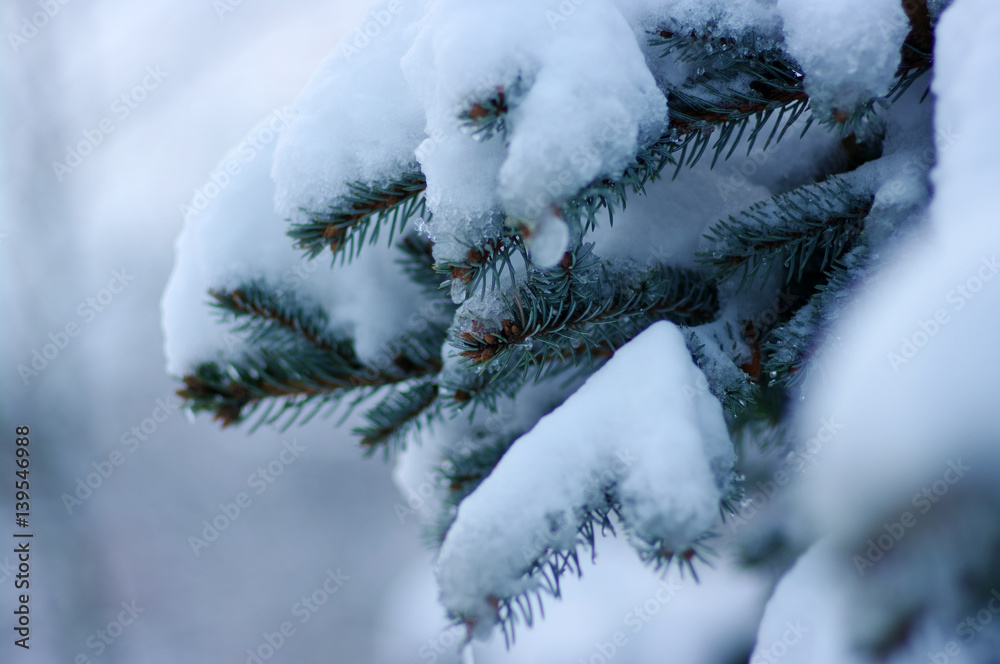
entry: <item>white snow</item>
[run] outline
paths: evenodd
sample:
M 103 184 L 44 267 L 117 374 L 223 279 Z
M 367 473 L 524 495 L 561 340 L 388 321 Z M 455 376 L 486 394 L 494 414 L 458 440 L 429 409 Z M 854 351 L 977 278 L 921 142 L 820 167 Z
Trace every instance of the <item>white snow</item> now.
M 849 114 L 857 104 L 885 94 L 890 88 L 900 61 L 900 49 L 910 27 L 902 5 L 898 0 L 841 0 L 835 3 L 824 0 L 778 0 L 777 7 L 783 19 L 788 51 L 804 69 L 806 90 L 815 111 L 827 115 L 836 109 Z
M 495 615 L 488 598 L 512 596 L 535 586 L 536 580 L 524 578 L 531 562 L 546 549 L 565 550 L 574 547 L 582 505 L 600 506 L 605 488 L 613 487 L 621 502 L 623 519 L 633 535 L 680 552 L 715 523 L 721 498 L 734 459 L 720 404 L 711 394 L 699 393 L 693 398 L 683 388 L 697 383 L 701 371 L 692 363 L 681 332 L 670 323 L 660 321 L 625 346 L 564 403 L 516 441 L 491 474 L 460 506 L 458 515 L 441 549 L 437 571 L 443 604 L 454 613 L 474 620 L 480 633 L 488 632 Z
M 704 34 L 710 31 L 715 36 L 744 36 L 752 33 L 756 38 L 777 43 L 781 38 L 781 18 L 776 9 L 775 0 L 621 0 L 617 2 L 630 23 L 647 30 L 665 27 L 669 29 L 673 25 Z
M 372 361 L 428 308 L 417 287 L 401 272 L 384 240 L 347 265 L 328 266 L 329 255 L 307 262 L 285 234 L 291 221 L 335 204 L 353 181 L 381 182 L 418 166 L 427 179 L 428 217 L 413 225 L 433 240 L 437 262 L 464 261 L 471 247 L 498 236 L 505 221 L 522 229 L 535 266 L 554 266 L 580 232 L 561 218 L 560 207 L 597 178 L 617 177 L 642 147 L 662 134 L 667 122 L 666 100 L 656 81 L 678 83 L 691 67 L 658 55 L 645 41 L 669 17 L 682 29 L 735 37 L 751 32 L 760 43 L 781 42 L 802 67 L 814 112 L 836 116 L 889 91 L 910 25 L 899 0 L 623 0 L 391 1 L 375 7 L 360 30 L 343 41 L 288 112 L 269 118 L 226 158 L 198 197 L 177 244 L 177 263 L 162 304 L 169 372 L 182 375 L 198 362 L 237 355 L 243 348 L 206 304 L 208 290 L 257 281 L 294 294 L 329 313 L 330 331 L 354 338 L 361 358 Z M 884 155 L 838 178 L 856 191 L 875 196 L 864 237 L 881 272 L 848 301 L 794 404 L 799 447 L 814 460 L 783 504 L 792 535 L 807 542 L 821 532 L 835 535 L 810 549 L 778 585 L 759 630 L 755 659 L 795 662 L 859 662 L 849 648 L 859 629 L 848 614 L 858 588 L 850 546 L 909 503 L 914 493 L 963 462 L 994 477 L 1000 468 L 996 331 L 1000 325 L 1000 209 L 996 91 L 986 84 L 1000 67 L 1000 10 L 992 0 L 959 0 L 942 14 L 935 55 L 934 98 L 919 105 L 920 83 L 861 130 L 862 139 L 885 132 Z M 612 493 L 633 546 L 683 551 L 713 527 L 731 482 L 734 456 L 722 410 L 675 325 L 660 321 L 638 336 L 572 394 L 556 381 L 543 381 L 499 401 L 499 414 L 456 417 L 410 435 L 395 472 L 407 504 L 426 521 L 440 516 L 445 490 L 434 473 L 443 456 L 469 443 L 469 431 L 486 426 L 489 441 L 523 432 L 489 476 L 460 505 L 438 557 L 436 571 L 443 605 L 485 635 L 495 622 L 495 602 L 539 587 L 529 567 L 550 552 L 574 549 L 581 522 Z M 838 135 L 818 126 L 800 140 L 801 119 L 778 146 L 735 155 L 710 171 L 710 150 L 697 167 L 648 185 L 644 196 L 630 195 L 628 208 L 584 237 L 600 258 L 616 266 L 659 263 L 691 267 L 712 223 L 815 176 L 846 156 Z M 735 295 L 732 283 L 722 286 L 720 320 L 689 334 L 708 344 L 761 311 L 780 285 L 771 280 L 767 294 Z M 498 296 L 526 274 L 520 259 L 493 290 L 464 299 L 453 329 L 497 324 L 505 310 Z M 478 139 L 459 123 L 463 108 L 501 89 L 508 92 L 506 133 Z M 741 378 L 734 361 L 749 351 L 738 338 L 723 352 L 713 345 L 706 363 L 715 387 Z M 976 495 L 1000 503 L 996 486 L 973 473 L 952 496 L 976 516 Z M 936 569 L 929 535 L 928 553 L 881 569 Z M 467 372 L 447 344 L 441 386 Z M 817 313 L 807 304 L 792 322 Z
M 281 135 L 274 157 L 275 203 L 280 218 L 300 221 L 307 217 L 302 211 L 323 212 L 347 191 L 347 184 L 355 181 L 378 182 L 393 178 L 414 164 L 414 151 L 423 139 L 423 111 L 407 86 L 400 67 L 400 59 L 409 47 L 415 33 L 414 24 L 424 3 L 417 1 L 390 0 L 373 8 L 361 26 L 343 40 L 323 64 L 293 105 L 297 117 Z
M 354 337 L 359 358 L 378 361 L 381 349 L 412 327 L 413 315 L 428 317 L 433 313 L 420 289 L 394 262 L 399 255 L 387 247 L 385 240 L 364 248 L 359 257 L 349 264 L 330 267 L 327 254 L 309 261 L 285 233 L 289 225 L 273 209 L 274 184 L 270 176 L 275 140 L 266 143 L 262 139 L 242 142 L 222 160 L 212 175 L 230 174 L 227 186 L 203 190 L 215 194 L 201 211 L 191 210 L 177 242 L 177 260 L 162 301 L 162 313 L 168 373 L 183 375 L 200 362 L 222 358 L 236 358 L 245 347 L 240 337 L 229 332 L 231 324 L 221 324 L 216 310 L 209 306 L 208 289 L 232 289 L 251 282 L 259 282 L 280 293 L 294 294 L 303 304 L 321 307 L 329 316 L 328 332 Z M 257 139 L 273 120 L 270 116 L 249 133 L 250 139 Z
M 935 132 L 949 140 L 941 143 L 932 177 L 935 187 L 929 232 L 898 251 L 898 257 L 862 295 L 862 304 L 837 327 L 843 343 L 816 359 L 825 369 L 825 379 L 815 381 L 816 396 L 807 400 L 799 428 L 804 439 L 814 436 L 822 421 L 832 419 L 840 424 L 832 441 L 824 446 L 818 476 L 809 482 L 808 492 L 812 509 L 826 527 L 859 528 L 882 510 L 908 501 L 915 488 L 943 473 L 950 458 L 979 459 L 988 467 L 997 468 L 996 455 L 989 444 L 1000 432 L 995 385 L 998 366 L 994 351 L 1000 315 L 1000 235 L 995 227 L 1000 216 L 1000 170 L 994 154 L 1000 135 L 990 108 L 998 99 L 995 92 L 977 83 L 995 66 L 1000 66 L 1000 46 L 987 36 L 1000 27 L 1000 9 L 986 0 L 965 0 L 945 10 L 938 31 Z M 843 483 L 849 476 L 852 490 L 844 494 Z
M 520 0 L 494 5 L 485 12 L 478 3 L 437 0 L 430 7 L 419 38 L 403 61 L 409 82 L 426 107 L 428 140 L 419 149 L 420 163 L 428 179 L 428 201 L 435 216 L 430 225 L 431 234 L 448 243 L 435 257 L 464 258 L 463 246 L 482 238 L 481 224 L 468 223 L 502 209 L 514 222 L 538 231 L 527 241 L 540 265 L 553 265 L 566 249 L 568 235 L 563 223 L 551 218 L 552 207 L 561 205 L 597 177 L 618 176 L 641 146 L 662 134 L 666 119 L 666 101 L 649 72 L 635 34 L 612 2 L 597 0 L 582 4 Z M 506 149 L 499 137 L 479 142 L 458 127 L 457 115 L 462 105 L 500 88 L 508 90 L 519 77 L 526 92 L 510 107 Z
M 820 542 L 803 554 L 791 569 L 784 573 L 767 605 L 758 632 L 756 646 L 750 662 L 780 661 L 784 664 L 862 664 L 869 660 L 860 658 L 852 650 L 847 623 L 848 599 L 841 570 L 850 567 L 850 560 L 841 556 L 830 542 Z
M 487 642 L 472 641 L 477 664 L 500 664 L 514 660 L 521 664 L 584 663 L 619 662 L 623 664 L 644 664 L 661 661 L 665 651 L 678 662 L 711 663 L 732 661 L 751 644 L 768 589 L 767 580 L 727 560 L 721 560 L 710 575 L 703 575 L 699 582 L 673 568 L 665 575 L 658 574 L 639 561 L 624 539 L 609 535 L 599 539 L 597 564 L 587 565 L 582 579 L 563 577 L 563 600 L 545 602 L 545 618 L 530 629 L 519 623 L 515 643 L 509 651 L 499 636 Z M 437 600 L 435 583 L 426 560 L 421 558 L 409 565 L 401 582 L 386 601 L 378 646 L 377 664 L 417 661 L 432 664 L 458 664 L 457 649 L 466 636 L 464 625 L 448 625 Z

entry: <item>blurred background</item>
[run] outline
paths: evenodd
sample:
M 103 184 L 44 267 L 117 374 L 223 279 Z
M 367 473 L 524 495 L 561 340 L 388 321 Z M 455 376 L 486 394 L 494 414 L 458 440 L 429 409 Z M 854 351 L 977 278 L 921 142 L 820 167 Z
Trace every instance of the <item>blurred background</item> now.
M 362 457 L 346 425 L 338 430 L 335 418 L 285 432 L 222 430 L 205 417 L 191 423 L 175 406 L 176 383 L 165 373 L 158 303 L 169 275 L 186 205 L 224 153 L 265 116 L 294 99 L 323 58 L 359 23 L 369 3 L 343 0 L 89 0 L 4 0 L 3 9 L 0 193 L 0 342 L 3 356 L 0 466 L 4 548 L 0 552 L 0 662 L 226 663 L 231 662 L 451 662 L 461 630 L 449 629 L 435 598 L 431 555 L 421 543 L 419 525 L 398 515 L 407 498 L 393 485 L 390 465 Z M 643 567 L 624 543 L 608 541 L 599 545 L 600 563 L 566 588 L 566 600 L 547 604 L 547 618 L 506 651 L 502 638 L 475 647 L 478 662 L 659 662 L 665 649 L 675 662 L 745 663 L 770 580 L 737 572 L 724 562 L 699 585 L 671 574 L 664 580 Z M 13 436 L 18 424 L 31 428 L 32 627 L 30 652 L 13 646 Z M 203 547 L 191 546 L 213 520 L 227 527 Z M 221 517 L 242 491 L 252 500 L 235 518 Z M 267 466 L 281 471 L 267 484 L 250 484 L 251 476 Z M 281 623 L 291 623 L 295 633 L 280 635 Z M 287 445 L 300 452 L 280 456 Z

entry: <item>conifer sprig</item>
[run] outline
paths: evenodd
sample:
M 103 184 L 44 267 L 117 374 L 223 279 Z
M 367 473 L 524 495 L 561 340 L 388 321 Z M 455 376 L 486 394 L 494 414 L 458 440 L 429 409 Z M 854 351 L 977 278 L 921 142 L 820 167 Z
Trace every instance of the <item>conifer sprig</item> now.
M 810 107 L 808 95 L 804 91 L 802 74 L 781 63 L 755 62 L 747 64 L 737 63 L 728 68 L 730 74 L 741 73 L 749 81 L 747 90 L 729 86 L 727 79 L 717 82 L 711 79 L 697 81 L 697 91 L 676 88 L 669 90 L 670 130 L 675 143 L 674 150 L 681 152 L 676 161 L 678 170 L 683 163 L 694 167 L 711 144 L 713 152 L 712 167 L 724 153 L 726 160 L 731 156 L 752 123 L 746 142 L 748 153 L 754 146 L 762 130 L 775 118 L 763 147 L 767 148 L 774 139 L 781 140 L 787 131 Z M 811 123 L 811 117 L 802 130 L 803 135 Z
M 273 346 L 283 342 L 304 342 L 318 349 L 333 352 L 345 352 L 344 343 L 333 338 L 326 332 L 327 314 L 319 307 L 306 308 L 296 303 L 292 296 L 279 295 L 257 283 L 250 283 L 232 290 L 210 289 L 209 294 L 213 299 L 212 305 L 240 324 L 232 330 L 235 335 L 246 336 L 245 340 L 249 345 L 265 342 Z
M 492 372 L 493 381 L 516 369 L 527 370 L 550 358 L 578 357 L 573 351 L 578 345 L 619 347 L 654 320 L 667 319 L 681 325 L 692 325 L 707 322 L 713 318 L 718 308 L 716 288 L 691 271 L 662 266 L 612 271 L 595 259 L 590 252 L 592 245 L 586 245 L 574 254 L 567 254 L 556 269 L 545 271 L 531 270 L 525 283 L 506 297 L 507 315 L 501 320 L 499 329 L 485 331 L 490 323 L 473 324 L 471 330 L 459 332 L 453 340 L 461 355 L 476 365 L 491 363 L 500 368 Z
M 786 281 L 800 279 L 809 260 L 820 251 L 818 271 L 825 269 L 857 241 L 874 198 L 870 193 L 851 190 L 837 179 L 822 183 L 806 185 L 752 206 L 737 217 L 731 216 L 712 227 L 706 237 L 720 246 L 713 251 L 701 253 L 698 258 L 705 264 L 715 268 L 717 280 L 724 281 L 742 271 L 742 286 L 747 287 L 759 276 L 766 277 L 777 263 L 787 268 Z
M 435 264 L 435 270 L 442 276 L 449 280 L 462 283 L 466 294 L 470 295 L 478 291 L 483 295 L 489 289 L 497 288 L 504 270 L 513 273 L 513 258 L 519 254 L 524 263 L 528 263 L 528 256 L 521 235 L 515 230 L 505 226 L 500 235 L 485 239 L 476 246 L 471 246 L 463 260 Z
M 442 399 L 445 406 L 494 409 L 499 396 L 513 396 L 525 383 L 572 371 L 569 381 L 591 374 L 618 349 L 655 321 L 665 319 L 686 326 L 710 321 L 718 310 L 717 288 L 693 271 L 663 266 L 625 265 L 613 271 L 592 255 L 589 243 L 566 255 L 558 267 L 547 271 L 529 267 L 527 281 L 502 295 L 508 311 L 498 322 L 473 320 L 453 329 L 451 343 L 467 361 L 466 369 L 442 382 Z
M 335 404 L 346 392 L 357 391 L 360 400 L 378 388 L 397 385 L 412 379 L 431 376 L 441 371 L 440 349 L 446 335 L 444 326 L 431 322 L 418 333 L 404 335 L 394 347 L 396 354 L 387 366 L 369 366 L 357 358 L 352 340 L 329 334 L 325 314 L 318 308 L 311 310 L 298 305 L 291 298 L 281 298 L 256 283 L 229 291 L 211 290 L 215 304 L 237 323 L 231 333 L 245 339 L 248 347 L 240 358 L 205 362 L 183 378 L 185 385 L 178 393 L 193 411 L 210 411 L 225 427 L 241 421 L 262 407 L 266 409 L 258 423 L 275 421 L 287 413 L 292 413 L 285 425 L 290 426 L 308 405 L 316 405 L 309 419 L 326 404 Z
M 433 379 L 419 379 L 415 382 L 392 391 L 381 401 L 365 413 L 366 425 L 354 429 L 354 434 L 361 437 L 360 443 L 368 457 L 381 448 L 386 459 L 394 452 L 401 448 L 401 441 L 409 430 L 421 427 L 423 421 L 432 418 L 437 404 L 438 386 Z
M 408 220 L 415 216 L 427 216 L 425 193 L 426 181 L 420 170 L 411 170 L 390 181 L 378 183 L 353 182 L 348 184 L 349 191 L 325 212 L 313 212 L 308 222 L 293 224 L 288 232 L 299 248 L 304 249 L 310 258 L 314 258 L 329 247 L 333 254 L 349 260 L 358 255 L 366 241 L 373 244 L 377 241 L 385 224 L 389 224 L 388 240 L 391 244 L 394 234 L 403 230 Z
M 564 218 L 574 218 L 579 220 L 585 229 L 596 229 L 598 213 L 606 209 L 610 225 L 613 224 L 615 209 L 625 209 L 628 194 L 643 194 L 646 185 L 656 180 L 666 165 L 674 163 L 672 154 L 674 150 L 673 141 L 667 137 L 662 137 L 640 150 L 618 178 L 597 178 L 566 203 L 561 211 Z
M 460 126 L 476 140 L 486 140 L 496 136 L 506 139 L 510 110 L 517 105 L 526 92 L 526 83 L 520 76 L 510 86 L 498 85 L 484 94 L 477 95 L 468 100 L 458 114 Z
M 792 386 L 809 374 L 811 367 L 809 361 L 813 352 L 822 342 L 829 329 L 831 322 L 838 317 L 846 305 L 848 296 L 870 275 L 872 268 L 868 249 L 863 243 L 834 264 L 827 270 L 825 282 L 819 286 L 804 306 L 797 310 L 790 320 L 775 328 L 765 337 L 763 347 L 766 358 L 763 369 L 772 384 L 780 386 Z
M 430 296 L 441 296 L 443 287 L 447 283 L 442 278 L 433 258 L 433 241 L 412 233 L 404 236 L 397 245 L 403 255 L 397 261 L 412 281 L 421 286 L 424 293 Z

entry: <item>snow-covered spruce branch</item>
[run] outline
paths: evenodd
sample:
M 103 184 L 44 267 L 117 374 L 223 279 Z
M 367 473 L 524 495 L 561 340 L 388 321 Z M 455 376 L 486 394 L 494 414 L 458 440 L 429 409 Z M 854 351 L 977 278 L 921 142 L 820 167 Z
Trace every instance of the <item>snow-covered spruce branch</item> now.
M 272 347 L 303 342 L 319 350 L 343 353 L 348 352 L 349 344 L 343 340 L 334 339 L 324 332 L 328 324 L 326 312 L 317 307 L 308 309 L 295 302 L 292 295 L 280 296 L 258 283 L 252 283 L 230 290 L 209 289 L 209 294 L 213 299 L 212 305 L 221 311 L 223 322 L 235 321 L 240 324 L 232 328 L 232 334 L 244 337 L 249 344 L 264 343 Z
M 548 362 L 589 356 L 576 351 L 578 347 L 617 349 L 654 320 L 664 319 L 688 326 L 712 320 L 718 308 L 717 294 L 714 286 L 692 271 L 664 266 L 610 268 L 593 257 L 591 245 L 585 245 L 573 253 L 567 253 L 557 267 L 551 270 L 529 270 L 527 279 L 504 297 L 506 312 L 498 321 L 475 319 L 455 330 L 452 344 L 474 365 L 491 364 L 491 380 L 498 380 L 510 373 L 525 374 Z
M 805 305 L 797 310 L 791 319 L 773 330 L 765 337 L 763 348 L 767 357 L 763 370 L 772 384 L 792 385 L 806 377 L 813 368 L 809 360 L 814 350 L 819 347 L 832 324 L 844 310 L 848 297 L 871 275 L 873 268 L 867 247 L 860 245 L 829 268 L 826 282 L 818 286 L 816 291 Z
M 478 10 L 435 0 L 432 9 L 414 2 L 362 54 L 328 62 L 296 105 L 298 119 L 282 135 L 272 161 L 262 155 L 255 180 L 235 180 L 201 229 L 192 221 L 178 260 L 203 272 L 180 283 L 190 303 L 214 287 L 245 344 L 235 350 L 213 338 L 171 363 L 189 376 L 189 402 L 229 423 L 267 405 L 279 412 L 332 403 L 349 394 L 374 402 L 356 433 L 366 451 L 395 458 L 398 482 L 439 552 L 437 569 L 442 601 L 453 618 L 481 637 L 498 624 L 511 641 L 515 626 L 536 621 L 545 595 L 559 595 L 566 575 L 577 575 L 602 530 L 618 530 L 653 567 L 673 561 L 692 573 L 722 513 L 745 507 L 733 461 L 745 474 L 760 450 L 779 438 L 782 459 L 813 434 L 790 423 L 804 410 L 799 384 L 841 340 L 832 323 L 865 304 L 855 289 L 933 216 L 928 171 L 951 158 L 952 132 L 965 127 L 952 91 L 952 127 L 942 124 L 916 88 L 932 65 L 939 99 L 957 85 L 934 64 L 936 20 L 947 2 L 883 0 L 780 0 L 776 2 L 672 0 L 651 16 L 602 0 L 574 5 L 573 14 L 553 26 L 545 2 L 509 2 Z M 309 257 L 331 247 L 344 260 L 290 288 L 317 311 L 253 295 L 244 284 L 287 284 L 303 257 L 287 242 L 290 262 L 270 236 L 260 247 L 235 241 L 235 220 L 284 233 L 290 218 Z M 769 504 L 769 524 L 731 548 L 755 551 L 754 563 L 782 569 L 802 550 L 786 524 L 801 506 L 779 499 Z M 444 307 L 412 360 L 379 353 L 428 302 Z M 370 242 L 386 224 L 413 232 L 394 246 Z M 740 178 L 725 178 L 717 164 L 745 144 L 748 157 L 724 168 Z M 175 314 L 169 326 L 175 338 L 188 319 Z M 504 423 L 483 429 L 502 410 Z M 674 180 L 659 176 L 674 165 Z
M 598 178 L 556 209 L 557 215 L 584 229 L 596 228 L 601 210 L 606 212 L 609 223 L 613 224 L 615 209 L 625 209 L 628 194 L 641 194 L 647 184 L 656 179 L 667 164 L 672 163 L 673 141 L 661 139 L 641 149 L 618 178 Z M 484 292 L 488 284 L 495 289 L 504 270 L 513 270 L 512 258 L 519 254 L 525 261 L 529 260 L 524 247 L 524 237 L 530 237 L 530 229 L 514 220 L 507 224 L 502 235 L 485 239 L 479 246 L 470 247 L 464 261 L 443 262 L 438 265 L 439 272 L 464 284 L 464 293 L 471 295 L 477 291 Z
M 374 454 L 378 449 L 382 449 L 384 455 L 387 459 L 400 448 L 401 441 L 411 429 L 419 429 L 423 421 L 433 419 L 438 405 L 437 399 L 439 391 L 438 385 L 433 378 L 417 379 L 403 388 L 394 390 L 384 397 L 380 402 L 365 413 L 366 425 L 354 429 L 353 434 L 360 436 L 360 444 L 368 455 Z
M 806 185 L 756 205 L 727 221 L 721 221 L 711 229 L 709 239 L 718 245 L 715 249 L 701 254 L 702 263 L 715 268 L 715 277 L 722 282 L 741 272 L 742 285 L 747 286 L 756 280 L 765 278 L 777 264 L 786 268 L 786 281 L 800 280 L 804 269 L 816 252 L 820 252 L 818 270 L 826 269 L 858 239 L 874 199 L 871 192 L 848 187 L 836 179 L 822 183 Z
M 327 324 L 322 310 L 309 310 L 296 306 L 255 284 L 229 291 L 211 291 L 217 306 L 236 322 L 231 334 L 250 343 L 252 347 L 238 359 L 203 362 L 183 378 L 186 387 L 177 392 L 194 411 L 210 411 L 225 426 L 240 422 L 266 404 L 266 410 L 259 421 L 275 421 L 289 411 L 294 413 L 286 424 L 291 424 L 308 404 L 314 406 L 313 415 L 325 405 L 337 402 L 346 392 L 359 390 L 364 394 L 380 387 L 394 386 L 412 379 L 434 375 L 441 370 L 440 348 L 445 336 L 445 328 L 429 323 L 418 333 L 405 335 L 390 366 L 374 366 L 364 363 L 357 357 L 350 339 L 333 337 L 320 331 Z
M 436 299 L 445 299 L 441 290 L 442 281 L 435 265 L 433 255 L 433 242 L 414 234 L 408 234 L 403 236 L 397 244 L 398 249 L 404 254 L 397 261 L 411 281 L 419 285 L 425 294 Z
M 459 261 L 444 261 L 435 264 L 435 268 L 440 275 L 444 276 L 454 284 L 458 284 L 457 288 L 462 297 L 478 292 L 482 294 L 497 287 L 505 270 L 512 272 L 514 268 L 512 260 L 519 254 L 527 262 L 527 255 L 520 235 L 514 229 L 506 229 L 500 235 L 487 238 L 477 245 L 469 248 L 464 258 Z
M 714 154 L 712 162 L 713 167 L 724 152 L 726 160 L 732 155 L 750 124 L 754 123 L 746 139 L 748 151 L 753 148 L 760 133 L 778 111 L 764 145 L 765 150 L 775 138 L 780 141 L 785 133 L 809 108 L 809 98 L 803 88 L 803 76 L 789 66 L 766 62 L 751 63 L 735 63 L 728 68 L 727 75 L 742 73 L 749 83 L 745 86 L 724 87 L 728 81 L 724 76 L 722 86 L 711 78 L 698 80 L 690 89 L 675 88 L 668 91 L 671 134 L 675 151 L 681 152 L 676 161 L 678 170 L 683 163 L 694 167 L 711 143 Z M 808 121 L 802 129 L 803 134 L 809 127 Z
M 483 633 L 499 622 L 509 637 L 518 616 L 529 622 L 534 615 L 529 602 L 540 590 L 558 596 L 560 575 L 580 571 L 577 550 L 581 545 L 592 550 L 595 526 L 609 528 L 613 512 L 644 559 L 659 565 L 677 559 L 687 566 L 704 553 L 704 540 L 713 528 L 721 505 L 730 491 L 733 454 L 720 404 L 708 392 L 685 393 L 683 386 L 694 384 L 699 373 L 678 329 L 664 320 L 650 327 L 619 351 L 573 395 L 512 444 L 486 479 L 465 499 L 442 544 L 437 570 L 443 601 L 455 619 L 464 622 L 472 633 Z M 531 479 L 553 462 L 561 471 L 538 484 Z M 519 515 L 515 520 L 494 517 L 510 511 Z M 579 414 L 589 412 L 583 427 Z
M 405 228 L 407 221 L 416 216 L 428 216 L 425 198 L 426 180 L 417 167 L 390 181 L 375 183 L 354 182 L 348 184 L 349 193 L 343 196 L 325 212 L 310 212 L 308 222 L 293 223 L 287 234 L 313 259 L 328 247 L 335 256 L 351 259 L 359 253 L 366 242 L 375 243 L 381 234 L 383 225 L 388 224 L 388 242 Z
M 686 340 L 695 362 L 705 375 L 704 383 L 689 387 L 689 392 L 707 389 L 720 400 L 727 414 L 738 415 L 756 403 L 759 391 L 756 382 L 760 374 L 760 369 L 747 365 L 737 366 L 731 356 L 737 354 L 735 341 L 731 341 L 731 348 L 725 349 L 725 344 L 702 328 L 691 328 L 686 331 Z
M 748 150 L 752 148 L 761 132 L 777 112 L 764 145 L 765 150 L 775 138 L 780 141 L 786 132 L 811 106 L 803 68 L 789 53 L 782 39 L 750 33 L 738 34 L 714 33 L 711 25 L 702 30 L 674 22 L 652 33 L 649 44 L 660 51 L 660 57 L 671 56 L 696 68 L 696 74 L 683 84 L 667 87 L 672 151 L 682 152 L 676 160 L 677 168 L 684 164 L 695 165 L 711 143 L 713 154 L 713 167 L 724 151 L 726 160 L 732 155 L 752 122 L 753 126 L 746 138 Z M 860 99 L 854 107 L 836 108 L 819 117 L 823 123 L 839 125 L 848 134 L 871 116 L 873 105 L 897 100 L 911 84 L 929 71 L 932 64 L 933 33 L 930 15 L 925 0 L 913 0 L 902 3 L 910 23 L 910 29 L 900 49 L 900 57 L 893 84 L 882 96 Z M 800 132 L 805 133 L 814 119 L 811 113 Z

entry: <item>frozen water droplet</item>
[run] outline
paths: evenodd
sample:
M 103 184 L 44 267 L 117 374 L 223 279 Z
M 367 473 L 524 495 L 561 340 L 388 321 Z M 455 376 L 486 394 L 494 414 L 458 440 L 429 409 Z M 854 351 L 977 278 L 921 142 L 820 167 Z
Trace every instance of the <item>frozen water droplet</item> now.
M 696 71 L 697 75 L 701 76 L 705 74 L 705 68 L 703 67 L 698 67 Z
M 416 218 L 414 226 L 417 233 L 426 237 L 431 240 L 435 239 L 432 236 L 429 226 L 423 215 Z
M 769 373 L 769 377 L 772 379 L 776 378 L 777 377 L 777 373 L 776 371 L 772 371 Z
M 712 254 L 714 258 L 718 259 L 722 257 L 722 255 L 723 255 L 721 251 L 714 251 Z

